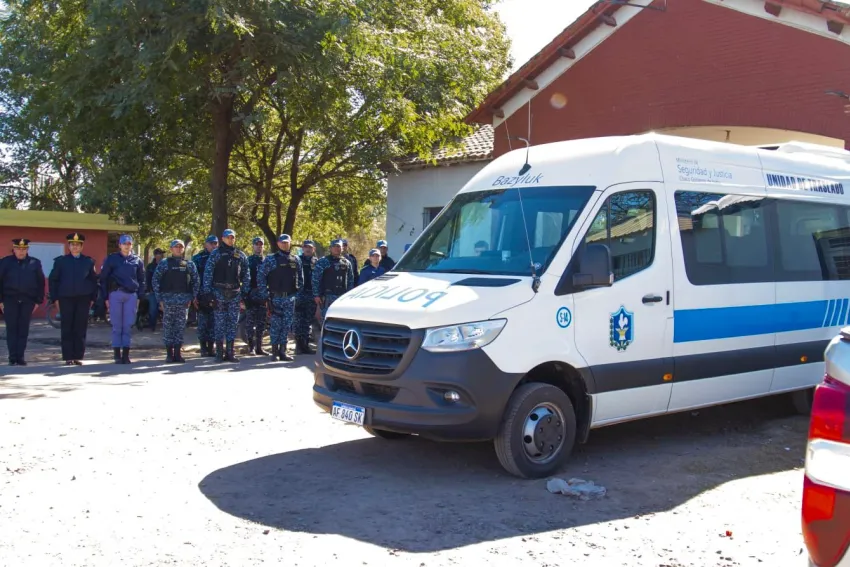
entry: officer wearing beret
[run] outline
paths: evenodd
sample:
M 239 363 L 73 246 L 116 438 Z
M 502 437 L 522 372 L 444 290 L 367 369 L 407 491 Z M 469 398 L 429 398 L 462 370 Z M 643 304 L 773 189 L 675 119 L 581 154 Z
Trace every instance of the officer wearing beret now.
M 288 234 L 282 234 L 278 239 L 278 251 L 265 259 L 257 275 L 258 286 L 264 298 L 270 300 L 272 313 L 270 331 L 270 335 L 272 347 L 272 357 L 284 361 L 294 360 L 287 354 L 288 336 L 292 328 L 295 297 L 297 293 L 303 286 L 303 273 L 300 258 L 290 252 L 291 238 Z
M 246 254 L 235 247 L 236 233 L 231 229 L 224 229 L 219 247 L 210 254 L 203 277 L 202 293 L 212 293 L 216 298 L 215 319 L 216 361 L 239 362 L 234 353 L 234 345 L 238 324 L 241 300 L 247 296 L 250 283 L 250 272 Z
M 89 312 L 98 295 L 98 277 L 95 271 L 95 261 L 90 257 L 82 254 L 85 236 L 79 233 L 72 233 L 67 236 L 69 253 L 56 258 L 48 278 L 49 292 L 49 302 L 54 303 L 58 302 L 61 322 L 61 336 L 62 356 L 66 365 L 81 365 L 84 358 Z
M 213 344 L 215 339 L 214 328 L 214 299 L 211 293 L 206 295 L 202 293 L 198 295 L 197 333 L 200 344 L 200 357 L 211 357 L 215 356 Z M 199 277 L 203 278 L 207 262 L 212 251 L 218 247 L 219 242 L 217 236 L 209 234 L 204 243 L 204 250 L 193 256 L 192 261 L 196 266 Z
M 100 280 L 102 296 L 106 298 L 106 305 L 109 310 L 112 329 L 111 340 L 115 364 L 130 364 L 131 328 L 135 321 L 139 303 L 146 291 L 146 274 L 143 260 L 132 251 L 133 240 L 130 235 L 124 234 L 119 237 L 119 251 L 109 255 L 101 268 Z
M 338 298 L 354 287 L 353 270 L 349 260 L 342 256 L 342 241 L 338 239 L 331 242 L 330 254 L 317 262 L 312 274 L 312 284 L 315 305 L 320 309 L 321 321 L 324 321 L 328 308 Z
M 315 243 L 311 240 L 304 240 L 302 244 L 302 252 L 299 257 L 302 266 L 303 278 L 303 285 L 296 295 L 295 302 L 293 328 L 296 344 L 296 353 L 314 354 L 315 350 L 310 347 L 309 340 L 312 323 L 315 319 L 316 307 L 312 290 L 312 273 L 318 259 L 315 255 Z
M 256 236 L 253 240 L 253 253 L 248 259 L 250 275 L 250 287 L 246 302 L 246 331 L 249 354 L 268 355 L 262 348 L 263 338 L 266 328 L 268 313 L 268 308 L 257 283 L 257 271 L 265 259 L 264 253 L 264 239 Z
M 189 306 L 197 298 L 200 287 L 200 279 L 194 262 L 184 260 L 185 243 L 178 238 L 170 242 L 171 256 L 157 264 L 152 280 L 153 288 L 163 313 L 163 340 L 167 351 L 166 363 L 181 363 L 186 362 L 181 353 Z
M 7 335 L 6 339 L 10 365 L 26 366 L 25 353 L 32 314 L 44 300 L 45 278 L 40 260 L 27 255 L 30 241 L 25 238 L 13 239 L 13 254 L 0 259 L 0 310 L 5 318 Z

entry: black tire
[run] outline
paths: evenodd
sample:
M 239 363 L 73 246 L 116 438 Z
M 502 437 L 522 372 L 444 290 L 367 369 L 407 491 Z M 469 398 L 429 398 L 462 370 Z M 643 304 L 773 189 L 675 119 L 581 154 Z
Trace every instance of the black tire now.
M 549 384 L 537 383 L 527 383 L 515 390 L 508 401 L 497 436 L 494 441 L 495 450 L 500 463 L 507 472 L 521 478 L 543 478 L 556 472 L 565 464 L 572 452 L 575 443 L 577 428 L 575 411 L 572 402 L 563 390 Z M 536 425 L 530 425 L 541 418 L 547 420 L 547 429 L 541 434 L 542 439 L 529 436 L 525 439 L 526 422 L 536 430 Z M 561 443 L 548 455 L 543 454 L 534 459 L 527 448 L 527 442 L 535 448 L 538 442 L 555 447 L 554 443 Z
M 789 393 L 789 397 L 792 407 L 797 414 L 806 416 L 810 415 L 813 403 L 814 393 L 815 388 L 806 388 L 808 389 L 794 391 Z
M 370 426 L 363 426 L 364 429 L 371 435 L 375 437 L 383 439 L 392 440 L 403 439 L 409 437 L 409 434 L 390 431 L 380 429 L 376 429 Z

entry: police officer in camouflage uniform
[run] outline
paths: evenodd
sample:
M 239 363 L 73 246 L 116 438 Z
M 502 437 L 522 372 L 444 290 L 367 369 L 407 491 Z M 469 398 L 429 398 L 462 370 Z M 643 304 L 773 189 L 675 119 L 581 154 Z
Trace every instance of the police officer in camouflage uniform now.
M 301 261 L 304 284 L 296 295 L 293 327 L 296 343 L 296 353 L 315 354 L 315 350 L 310 346 L 309 341 L 312 322 L 315 320 L 316 307 L 312 290 L 312 271 L 318 259 L 315 255 L 315 243 L 311 240 L 305 240 L 302 245 L 302 254 L 298 257 Z
M 342 250 L 342 241 L 338 239 L 331 242 L 330 255 L 324 257 L 317 262 L 312 272 L 312 285 L 315 304 L 321 309 L 321 320 L 324 321 L 328 308 L 337 298 L 353 288 L 354 284 L 353 270 L 349 260 L 341 256 Z
M 353 279 L 355 287 L 359 279 L 359 268 L 357 264 L 357 258 L 349 251 L 349 247 L 347 239 L 343 238 L 342 241 L 342 256 L 347 259 L 351 262 L 354 277 Z
M 170 245 L 172 256 L 158 263 L 152 278 L 152 285 L 163 314 L 163 340 L 167 350 L 166 363 L 181 363 L 185 362 L 181 354 L 189 306 L 197 298 L 200 286 L 200 278 L 194 263 L 183 258 L 185 245 L 182 240 L 174 239 Z
M 250 274 L 250 290 L 246 299 L 246 331 L 249 354 L 268 355 L 262 348 L 263 338 L 266 328 L 268 313 L 266 302 L 257 284 L 257 275 L 258 269 L 265 259 L 263 254 L 264 246 L 264 239 L 256 236 L 253 240 L 253 254 L 248 258 Z
M 200 344 L 200 357 L 210 357 L 215 356 L 213 349 L 213 343 L 215 338 L 214 329 L 214 303 L 212 293 L 207 296 L 198 296 L 197 307 L 197 333 Z M 214 235 L 209 235 L 206 239 L 204 245 L 204 250 L 193 256 L 192 261 L 195 265 L 200 278 L 204 277 L 206 264 L 212 251 L 218 247 L 218 238 Z
M 219 247 L 211 253 L 206 265 L 202 285 L 202 293 L 212 293 L 215 297 L 216 303 L 214 315 L 215 321 L 216 361 L 239 362 L 234 353 L 234 344 L 237 330 L 241 299 L 247 296 L 250 283 L 250 273 L 247 256 L 240 250 L 235 248 L 236 234 L 232 229 L 226 229 L 223 233 Z
M 261 266 L 257 276 L 258 286 L 266 299 L 270 300 L 272 313 L 270 330 L 272 349 L 272 357 L 284 361 L 290 361 L 294 359 L 287 354 L 288 335 L 292 328 L 294 314 L 295 296 L 303 288 L 303 272 L 300 258 L 290 252 L 291 240 L 290 235 L 282 234 L 278 239 L 278 251 L 274 255 L 268 256 Z

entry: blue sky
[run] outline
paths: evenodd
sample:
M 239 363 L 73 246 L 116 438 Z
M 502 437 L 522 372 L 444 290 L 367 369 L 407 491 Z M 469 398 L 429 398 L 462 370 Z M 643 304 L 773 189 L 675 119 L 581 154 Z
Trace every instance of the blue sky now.
M 596 0 L 503 0 L 494 7 L 507 27 L 508 34 L 512 42 L 511 54 L 514 60 L 512 70 L 517 69 L 547 44 L 593 4 Z

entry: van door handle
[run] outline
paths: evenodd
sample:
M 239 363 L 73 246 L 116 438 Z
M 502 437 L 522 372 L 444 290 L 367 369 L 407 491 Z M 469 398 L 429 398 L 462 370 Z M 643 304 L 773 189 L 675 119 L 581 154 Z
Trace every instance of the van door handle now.
M 664 299 L 660 296 L 652 295 L 647 295 L 642 298 L 643 304 L 657 303 L 662 301 Z

